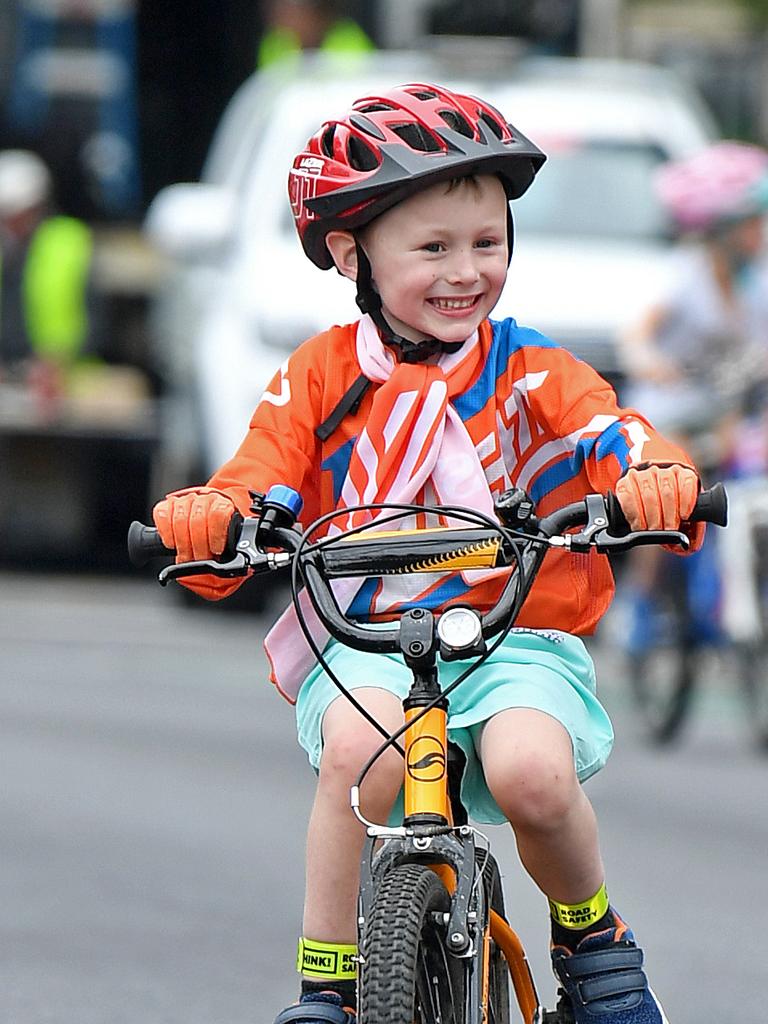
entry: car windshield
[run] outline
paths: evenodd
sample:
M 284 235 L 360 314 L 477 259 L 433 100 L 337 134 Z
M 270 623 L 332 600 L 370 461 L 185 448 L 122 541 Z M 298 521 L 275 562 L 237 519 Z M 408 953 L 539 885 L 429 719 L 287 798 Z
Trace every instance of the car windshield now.
M 663 236 L 667 227 L 663 211 L 654 193 L 651 182 L 653 169 L 665 160 L 665 154 L 658 146 L 634 141 L 592 140 L 572 144 L 552 142 L 542 139 L 539 145 L 549 155 L 533 186 L 514 206 L 517 224 L 523 233 L 564 237 L 595 237 L 620 240 L 649 240 Z
M 667 158 L 661 147 L 646 142 L 598 139 L 569 142 L 541 139 L 539 145 L 549 155 L 533 186 L 513 207 L 517 229 L 527 236 L 538 235 L 562 238 L 589 237 L 621 241 L 652 241 L 664 237 L 668 228 L 664 213 L 654 193 L 651 182 L 653 170 Z M 281 220 L 284 232 L 293 233 L 294 229 L 290 209 L 286 203 Z

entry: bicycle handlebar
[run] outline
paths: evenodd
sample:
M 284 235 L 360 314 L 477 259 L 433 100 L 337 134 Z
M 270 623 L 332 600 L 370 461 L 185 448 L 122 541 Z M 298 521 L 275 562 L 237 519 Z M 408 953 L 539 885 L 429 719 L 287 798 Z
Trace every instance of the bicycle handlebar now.
M 407 531 L 378 531 L 369 528 L 309 544 L 298 532 L 286 526 L 271 525 L 264 531 L 260 517 L 233 516 L 224 560 L 179 563 L 165 567 L 158 577 L 163 584 L 175 578 L 206 574 L 229 578 L 261 573 L 290 564 L 301 546 L 301 567 L 312 604 L 330 632 L 349 646 L 368 651 L 399 650 L 399 627 L 373 630 L 348 619 L 336 601 L 329 581 L 334 578 L 518 566 L 522 573 L 511 573 L 493 609 L 480 617 L 482 634 L 486 639 L 502 629 L 526 596 L 549 547 L 584 553 L 592 547 L 605 554 L 644 544 L 677 544 L 687 549 L 689 539 L 679 531 L 631 531 L 615 495 L 605 496 L 594 494 L 541 518 L 529 515 L 520 523 L 509 522 L 515 517 L 496 508 L 507 527 L 444 527 Z M 129 528 L 128 547 L 131 560 L 138 566 L 159 555 L 171 556 L 175 553 L 163 546 L 155 529 L 135 522 Z M 727 495 L 721 483 L 700 494 L 690 521 L 702 521 L 724 526 L 727 520 Z M 461 510 L 437 509 L 445 516 Z M 582 527 L 578 533 L 565 532 Z

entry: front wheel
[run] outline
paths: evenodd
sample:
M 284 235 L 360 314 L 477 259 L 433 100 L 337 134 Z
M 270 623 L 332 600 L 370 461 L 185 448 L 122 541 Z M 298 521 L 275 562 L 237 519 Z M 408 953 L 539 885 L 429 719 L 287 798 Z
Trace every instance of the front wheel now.
M 647 736 L 656 743 L 663 744 L 669 743 L 677 737 L 688 715 L 695 684 L 695 653 L 681 641 L 676 640 L 669 644 L 663 644 L 629 658 L 628 666 L 637 709 Z
M 465 1012 L 465 972 L 463 962 L 450 954 L 445 945 L 445 927 L 441 916 L 449 911 L 450 899 L 444 884 L 430 868 L 415 863 L 396 866 L 384 876 L 378 889 L 363 935 L 359 1001 L 362 1024 L 463 1024 Z
M 737 656 L 739 664 L 739 672 L 746 701 L 750 727 L 759 749 L 768 754 L 768 675 L 768 645 L 763 641 L 753 645 L 737 645 Z
M 695 686 L 698 648 L 694 641 L 686 589 L 687 579 L 681 567 L 672 565 L 665 585 L 658 585 L 650 596 L 635 600 L 627 656 L 627 666 L 636 708 L 646 736 L 658 744 L 668 743 L 677 737 L 688 715 Z

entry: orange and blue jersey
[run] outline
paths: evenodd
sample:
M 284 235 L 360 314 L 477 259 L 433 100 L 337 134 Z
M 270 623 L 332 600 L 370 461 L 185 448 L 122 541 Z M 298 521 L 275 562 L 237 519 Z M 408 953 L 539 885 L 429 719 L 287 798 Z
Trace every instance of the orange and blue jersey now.
M 509 320 L 483 322 L 479 328 L 487 355 L 469 387 L 451 400 L 473 442 L 493 496 L 514 485 L 528 491 L 540 516 L 592 492 L 607 492 L 630 467 L 654 463 L 691 465 L 688 455 L 658 434 L 638 412 L 619 407 L 614 390 L 589 366 L 540 333 Z M 208 482 L 231 494 L 243 514 L 249 513 L 249 490 L 264 491 L 277 482 L 296 488 L 304 499 L 303 524 L 336 508 L 357 438 L 367 422 L 377 385 L 371 384 L 359 405 L 345 417 L 327 440 L 320 440 L 315 429 L 331 415 L 361 373 L 356 354 L 356 323 L 331 328 L 301 345 L 278 371 L 261 399 L 239 451 Z M 577 555 L 551 550 L 517 619 L 520 626 L 555 628 L 578 634 L 591 632 L 608 606 L 613 593 L 613 577 L 606 557 L 593 553 Z M 416 590 L 403 582 L 399 601 L 391 579 L 365 581 L 350 606 L 350 614 L 365 619 L 387 618 L 415 603 L 437 609 L 467 601 L 468 584 L 455 572 Z M 187 584 L 210 599 L 227 596 L 240 582 L 198 576 Z M 495 578 L 472 586 L 472 602 L 482 611 L 492 606 L 504 582 Z

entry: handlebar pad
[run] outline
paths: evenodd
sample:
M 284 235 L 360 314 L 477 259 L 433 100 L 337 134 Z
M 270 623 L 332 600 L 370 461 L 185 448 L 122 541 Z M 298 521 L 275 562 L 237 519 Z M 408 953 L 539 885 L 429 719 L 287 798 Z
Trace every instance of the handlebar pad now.
M 175 554 L 175 550 L 167 548 L 162 542 L 158 530 L 153 526 L 148 526 L 134 520 L 130 525 L 127 537 L 128 556 L 132 564 L 140 567 L 145 565 L 152 559 L 158 557 L 172 558 Z M 237 542 L 243 522 L 243 516 L 235 510 L 230 520 L 225 548 L 221 556 L 222 560 L 227 561 L 235 556 Z
M 705 522 L 722 527 L 727 525 L 728 502 L 726 490 L 722 483 L 718 482 L 708 489 L 701 492 L 698 497 L 692 513 L 688 522 Z M 618 498 L 613 492 L 608 492 L 606 504 L 609 514 L 610 524 L 609 529 L 619 535 L 630 532 L 630 527 L 621 508 Z

